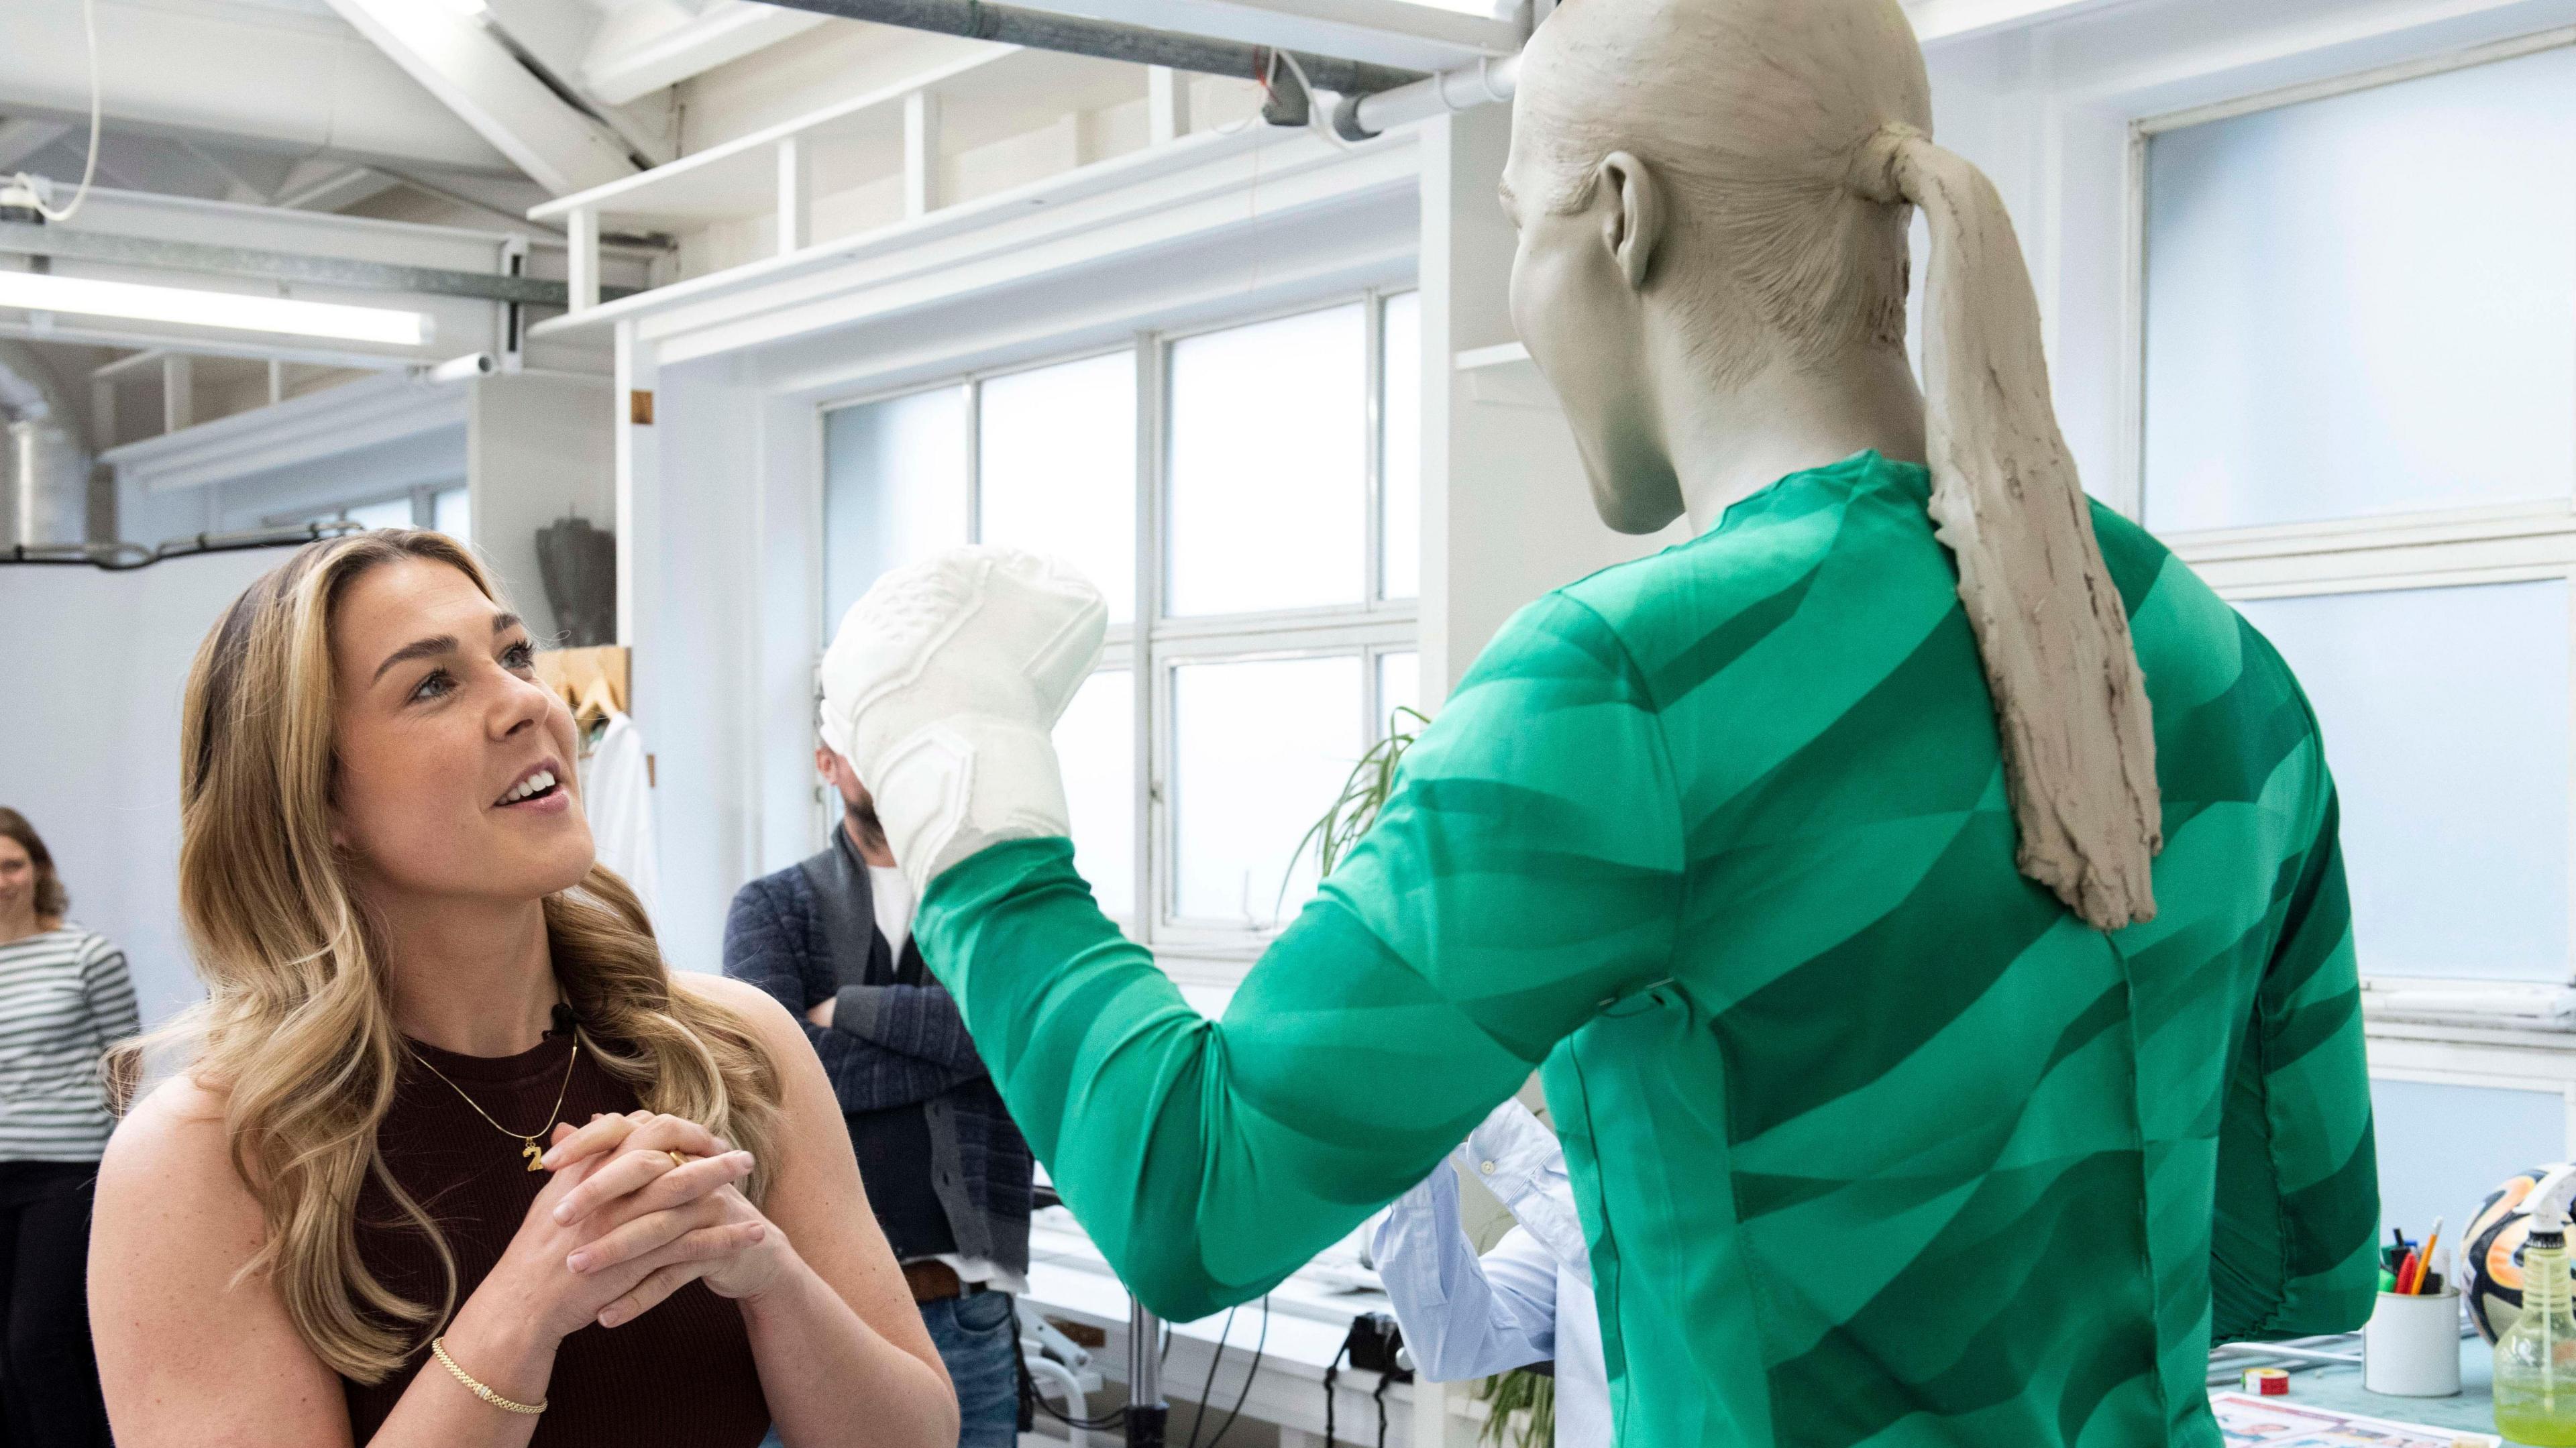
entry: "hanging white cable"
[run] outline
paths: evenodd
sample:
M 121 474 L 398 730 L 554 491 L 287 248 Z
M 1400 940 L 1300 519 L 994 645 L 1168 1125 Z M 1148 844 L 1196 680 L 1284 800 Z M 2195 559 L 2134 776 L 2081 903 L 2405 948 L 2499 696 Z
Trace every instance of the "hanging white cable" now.
M 69 220 L 82 206 L 90 192 L 96 172 L 100 148 L 103 104 L 94 0 L 82 0 L 90 87 L 90 114 L 88 154 L 80 184 L 72 201 L 58 212 L 44 201 L 40 178 L 21 170 L 14 180 L 28 195 L 35 209 L 48 220 L 57 223 Z

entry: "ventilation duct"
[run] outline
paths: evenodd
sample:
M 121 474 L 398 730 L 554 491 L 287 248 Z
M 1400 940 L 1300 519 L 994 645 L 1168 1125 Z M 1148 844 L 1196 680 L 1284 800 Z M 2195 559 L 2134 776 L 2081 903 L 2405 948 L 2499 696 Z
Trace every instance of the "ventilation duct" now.
M 25 344 L 0 340 L 0 547 L 81 542 L 88 536 L 91 459 L 80 438 L 79 419 L 48 366 Z

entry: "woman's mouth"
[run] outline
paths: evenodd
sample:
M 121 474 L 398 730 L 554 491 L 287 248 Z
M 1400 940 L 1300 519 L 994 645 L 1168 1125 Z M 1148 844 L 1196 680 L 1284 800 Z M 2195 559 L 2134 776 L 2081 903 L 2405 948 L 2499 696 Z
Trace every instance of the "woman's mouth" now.
M 524 777 L 495 802 L 496 807 L 513 807 L 551 799 L 561 793 L 561 786 L 552 768 L 541 768 Z

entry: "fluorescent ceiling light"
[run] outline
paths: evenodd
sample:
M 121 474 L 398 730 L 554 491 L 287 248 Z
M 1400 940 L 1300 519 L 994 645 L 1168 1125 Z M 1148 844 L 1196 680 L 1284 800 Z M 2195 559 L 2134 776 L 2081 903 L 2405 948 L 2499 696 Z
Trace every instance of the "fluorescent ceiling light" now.
M 432 320 L 421 313 L 252 295 L 0 270 L 0 307 L 406 346 L 424 346 L 431 338 Z

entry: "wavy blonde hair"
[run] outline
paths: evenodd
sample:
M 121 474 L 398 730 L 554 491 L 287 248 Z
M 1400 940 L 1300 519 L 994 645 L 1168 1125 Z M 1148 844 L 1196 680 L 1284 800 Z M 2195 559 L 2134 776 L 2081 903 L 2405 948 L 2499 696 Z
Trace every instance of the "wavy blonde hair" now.
M 349 882 L 351 860 L 335 846 L 333 613 L 352 583 L 372 568 L 413 558 L 452 566 L 497 602 L 494 584 L 472 554 L 437 532 L 383 530 L 309 544 L 242 593 L 199 648 L 185 690 L 182 750 L 181 910 L 209 998 L 151 1038 L 127 1048 L 111 1077 L 136 1080 L 141 1051 L 162 1040 L 193 1047 L 190 1077 L 221 1094 L 232 1163 L 263 1212 L 263 1243 L 243 1275 L 268 1274 L 304 1342 L 336 1372 L 364 1383 L 382 1381 L 455 1309 L 459 1289 L 453 1254 L 432 1219 L 392 1178 L 377 1144 L 407 1047 L 391 1012 L 385 941 Z M 579 884 L 542 901 L 554 972 L 592 1058 L 650 1109 L 691 1119 L 753 1153 L 762 1166 L 746 1188 L 757 1201 L 767 1182 L 783 1079 L 749 1022 L 726 1007 L 675 987 L 641 906 L 620 877 L 595 864 Z M 357 1245 L 357 1200 L 370 1176 L 389 1193 L 410 1225 L 429 1236 L 445 1268 L 441 1302 L 409 1302 L 368 1270 Z

